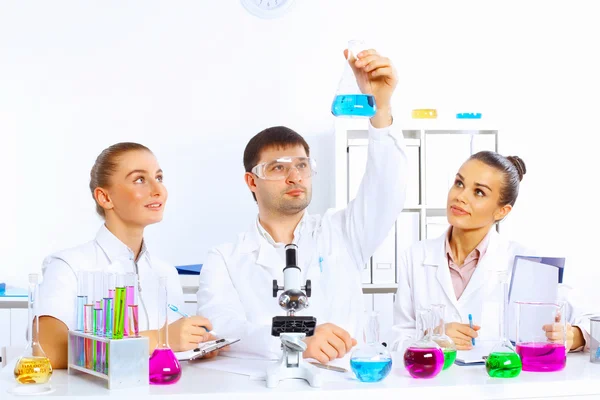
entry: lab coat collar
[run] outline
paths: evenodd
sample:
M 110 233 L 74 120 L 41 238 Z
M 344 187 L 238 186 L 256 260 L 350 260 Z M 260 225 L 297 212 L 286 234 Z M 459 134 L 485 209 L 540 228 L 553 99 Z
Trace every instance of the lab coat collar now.
M 280 257 L 275 247 L 275 243 L 269 234 L 260 224 L 257 215 L 257 218 L 250 228 L 249 231 L 244 234 L 240 248 L 240 252 L 247 253 L 257 252 L 257 259 L 256 263 L 265 267 L 274 269 L 278 269 L 282 268 Z M 298 224 L 294 232 L 294 242 L 297 243 L 302 233 L 308 217 L 308 213 L 306 211 Z M 265 232 L 268 236 L 264 236 Z
M 430 246 L 428 246 L 423 263 L 423 266 L 448 266 L 448 261 L 446 256 L 445 245 L 446 240 L 449 230 L 447 230 L 444 234 L 437 238 L 432 240 Z M 492 227 L 489 232 L 483 240 L 488 242 L 487 249 L 492 249 L 492 251 L 497 247 L 497 243 L 499 239 L 499 235 L 494 227 Z M 486 258 L 487 250 L 482 258 Z
M 263 237 L 267 242 L 273 246 L 279 245 L 273 238 L 270 234 L 262 225 L 260 222 L 260 217 L 258 214 L 256 220 L 256 225 L 259 235 Z M 306 222 L 307 217 L 307 213 L 305 210 L 301 219 L 294 230 L 293 235 L 294 236 L 293 241 L 294 244 L 297 244 L 299 240 L 301 231 Z
M 469 297 L 488 283 L 490 276 L 488 272 L 494 269 L 492 268 L 499 250 L 500 238 L 494 226 L 492 227 L 484 240 L 488 240 L 487 250 L 484 255 L 480 258 L 471 278 L 460 298 L 458 302 L 468 302 Z
M 125 260 L 134 261 L 134 252 L 130 249 L 111 232 L 107 229 L 105 225 L 103 224 L 98 231 L 95 240 L 106 255 L 111 264 L 116 262 Z M 143 241 L 141 250 L 137 260 L 141 260 L 144 256 L 149 258 L 149 255 L 145 241 Z
M 456 297 L 452 283 L 445 250 L 445 243 L 448 231 L 434 240 L 427 246 L 423 266 L 431 266 L 438 267 L 436 273 L 436 278 L 444 291 L 447 297 L 454 306 L 458 307 L 459 301 Z M 460 302 L 464 302 L 472 294 L 483 286 L 486 282 L 487 275 L 486 270 L 495 256 L 498 245 L 499 235 L 493 226 L 484 240 L 489 240 L 487 250 L 483 257 L 479 261 L 476 269 L 460 298 Z

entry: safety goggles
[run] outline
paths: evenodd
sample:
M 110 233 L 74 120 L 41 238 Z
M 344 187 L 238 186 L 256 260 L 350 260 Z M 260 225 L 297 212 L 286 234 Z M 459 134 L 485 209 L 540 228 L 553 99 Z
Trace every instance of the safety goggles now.
M 259 164 L 252 168 L 252 172 L 261 179 L 270 180 L 280 180 L 287 179 L 293 169 L 297 171 L 301 178 L 305 179 L 316 174 L 316 161 L 309 157 L 283 157 L 271 161 Z

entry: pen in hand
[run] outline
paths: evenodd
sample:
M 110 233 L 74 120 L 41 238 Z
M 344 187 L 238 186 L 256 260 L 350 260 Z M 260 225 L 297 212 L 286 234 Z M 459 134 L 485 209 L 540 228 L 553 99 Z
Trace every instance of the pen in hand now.
M 473 329 L 473 323 L 472 314 L 468 314 L 469 324 L 471 329 Z M 471 340 L 473 347 L 475 344 L 475 338 L 472 338 Z
M 190 317 L 189 314 L 186 313 L 182 311 L 176 306 L 172 304 L 167 304 L 168 308 L 185 318 L 189 318 Z M 202 327 L 203 329 L 214 336 L 217 336 L 215 332 L 213 331 L 208 331 L 206 327 Z

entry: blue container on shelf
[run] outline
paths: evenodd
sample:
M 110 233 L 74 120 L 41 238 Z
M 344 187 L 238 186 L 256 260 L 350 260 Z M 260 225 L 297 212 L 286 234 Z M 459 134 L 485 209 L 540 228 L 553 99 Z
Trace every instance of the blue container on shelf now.
M 482 114 L 480 113 L 457 113 L 456 116 L 457 119 L 481 119 Z
M 5 283 L 0 283 L 0 295 L 3 295 L 5 293 L 6 285 Z

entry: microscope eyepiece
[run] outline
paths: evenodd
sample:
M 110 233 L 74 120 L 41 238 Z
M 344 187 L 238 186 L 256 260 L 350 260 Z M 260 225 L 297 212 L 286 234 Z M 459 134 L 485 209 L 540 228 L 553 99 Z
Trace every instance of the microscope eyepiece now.
M 289 244 L 285 246 L 286 260 L 286 267 L 291 266 L 298 266 L 297 255 L 297 249 L 298 249 L 297 245 L 293 244 Z

